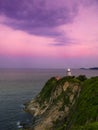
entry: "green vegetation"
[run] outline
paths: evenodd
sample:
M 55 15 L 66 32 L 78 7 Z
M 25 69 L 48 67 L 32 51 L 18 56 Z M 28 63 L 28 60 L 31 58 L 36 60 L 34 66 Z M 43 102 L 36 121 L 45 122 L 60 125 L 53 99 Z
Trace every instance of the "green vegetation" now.
M 48 102 L 51 96 L 51 94 L 53 90 L 56 86 L 57 85 L 57 81 L 55 77 L 52 77 L 51 79 L 47 81 L 47 82 L 42 90 L 39 95 L 40 95 L 39 100 L 41 102 L 47 101 Z
M 94 77 L 92 78 L 87 80 L 86 79 L 82 85 L 82 89 L 79 97 L 72 109 L 70 113 L 68 123 L 67 130 L 98 130 L 98 77 Z
M 53 130 L 61 130 L 65 128 L 66 126 L 66 124 L 64 124 L 64 120 L 60 121 L 62 120 L 57 119 L 54 123 L 53 121 L 54 125 Z
M 76 83 L 80 83 L 80 81 L 77 77 L 76 79 L 75 76 L 68 76 L 64 77 L 58 81 L 60 84 L 64 85 L 65 82 Z
M 72 130 L 98 130 L 98 122 L 93 122 L 95 123 L 90 123 L 86 125 L 82 126 L 73 127 Z
M 84 75 L 79 75 L 77 78 L 78 80 L 83 81 L 87 80 L 87 77 Z
M 40 95 L 38 99 L 38 102 L 42 104 L 44 101 L 49 102 L 49 100 L 54 91 L 57 89 L 57 85 L 59 88 L 59 86 L 63 86 L 66 81 L 68 81 L 74 83 L 78 83 L 79 85 L 80 81 L 78 79 L 73 76 L 68 76 L 64 77 L 59 80 L 58 80 L 54 77 L 53 77 L 47 81 L 45 85 L 39 95 Z M 63 92 L 57 97 L 58 98 L 54 100 L 54 104 L 55 103 L 59 100 L 63 98 L 68 98 L 66 97 L 65 97 L 65 93 Z

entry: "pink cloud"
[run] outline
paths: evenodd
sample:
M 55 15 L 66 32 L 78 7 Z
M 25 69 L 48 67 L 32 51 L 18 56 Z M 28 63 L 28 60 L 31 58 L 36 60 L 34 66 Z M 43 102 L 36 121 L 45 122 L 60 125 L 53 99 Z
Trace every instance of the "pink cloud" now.
M 56 52 L 55 48 L 52 48 L 47 45 L 54 42 L 54 38 L 50 38 L 38 36 L 28 34 L 22 31 L 16 30 L 14 30 L 6 26 L 2 25 L 0 25 L 0 54 L 7 55 L 41 55 L 39 56 L 44 55 L 55 55 L 55 50 Z
M 84 56 L 84 57 L 87 56 L 98 56 L 98 26 L 97 27 L 98 23 L 98 14 L 95 6 L 91 6 L 87 8 L 85 8 L 82 6 L 80 6 L 79 12 L 75 19 L 73 23 L 67 24 L 57 27 L 57 29 L 58 31 L 63 33 L 63 37 L 61 38 L 65 37 L 66 39 L 66 35 L 69 39 L 71 39 L 72 44 L 71 42 L 68 47 L 66 45 L 65 48 L 65 56 L 66 54 L 66 49 L 67 51 L 67 55 L 74 57 L 75 55 L 75 57 Z

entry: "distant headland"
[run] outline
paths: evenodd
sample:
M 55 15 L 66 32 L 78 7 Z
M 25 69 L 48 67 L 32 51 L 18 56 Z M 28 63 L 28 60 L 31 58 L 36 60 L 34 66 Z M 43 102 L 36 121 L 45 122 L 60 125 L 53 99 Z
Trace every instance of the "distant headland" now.
M 93 67 L 89 68 L 81 68 L 79 69 L 91 70 L 98 70 L 98 67 Z

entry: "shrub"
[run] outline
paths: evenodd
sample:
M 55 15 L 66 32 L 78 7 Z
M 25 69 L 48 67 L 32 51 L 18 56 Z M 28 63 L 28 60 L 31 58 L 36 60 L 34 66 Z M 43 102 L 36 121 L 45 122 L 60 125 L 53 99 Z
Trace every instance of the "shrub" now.
M 87 80 L 87 77 L 84 75 L 79 75 L 77 78 L 78 80 L 83 81 Z

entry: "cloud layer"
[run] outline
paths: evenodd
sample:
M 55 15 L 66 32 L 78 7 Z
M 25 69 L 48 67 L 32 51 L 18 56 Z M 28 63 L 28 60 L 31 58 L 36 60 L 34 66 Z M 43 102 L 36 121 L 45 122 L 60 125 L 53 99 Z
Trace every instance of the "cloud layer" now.
M 88 57 L 91 57 L 91 63 L 93 59 L 93 58 L 97 59 L 98 53 L 97 51 L 98 47 L 98 1 L 96 0 L 56 0 L 52 1 L 48 0 L 9 0 L 0 0 L 0 55 L 1 59 L 2 59 L 9 55 L 10 56 L 14 57 L 14 56 L 18 58 L 18 56 L 31 58 L 36 59 L 36 58 L 43 61 L 43 65 L 44 67 L 44 62 L 48 58 L 47 63 L 51 62 L 51 61 L 53 57 L 53 64 L 55 64 L 57 60 L 61 61 L 62 64 L 66 63 L 62 60 L 66 60 L 68 64 L 72 63 L 73 59 L 77 62 L 78 62 L 80 56 L 83 59 L 88 58 L 90 63 L 90 58 Z M 3 64 L 3 60 L 1 60 L 2 62 Z M 97 62 L 94 64 L 98 64 Z M 85 65 L 84 61 L 83 64 Z M 21 60 L 18 61 L 21 62 Z
M 8 1 L 10 0 L 4 0 L 6 1 L 1 0 L 0 3 L 0 12 L 13 19 L 19 20 L 21 23 L 21 21 L 25 21 L 24 24 L 26 24 L 31 23 L 32 27 L 37 27 L 44 26 L 42 27 L 51 26 L 55 26 L 60 24 L 69 22 L 73 16 L 76 12 L 77 7 L 76 6 L 73 2 L 72 5 L 70 0 L 69 1 L 69 2 L 65 0 L 61 0 L 61 2 L 59 2 L 59 0 L 52 1 L 52 2 L 48 0 L 20 0 L 22 1 L 15 0 L 11 0 L 11 2 Z

